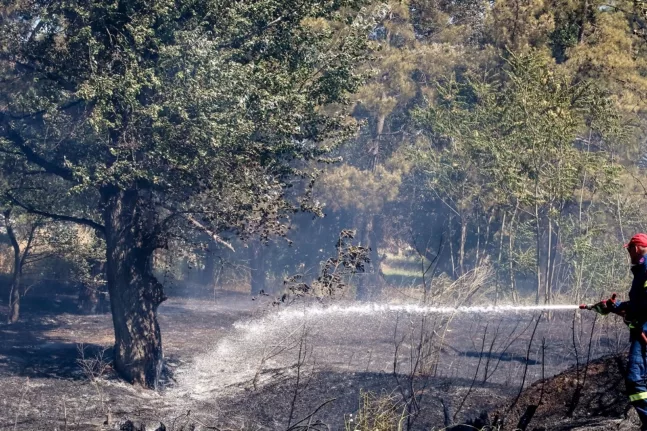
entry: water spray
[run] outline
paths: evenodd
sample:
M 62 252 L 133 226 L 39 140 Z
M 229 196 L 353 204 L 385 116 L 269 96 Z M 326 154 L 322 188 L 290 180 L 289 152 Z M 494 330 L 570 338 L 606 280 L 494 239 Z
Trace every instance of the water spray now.
M 286 366 L 293 360 L 275 353 L 293 343 L 304 324 L 313 332 L 309 335 L 330 343 L 337 337 L 342 340 L 346 337 L 360 349 L 361 343 L 379 333 L 382 322 L 396 322 L 398 317 L 429 316 L 463 316 L 469 319 L 487 320 L 486 316 L 509 317 L 546 311 L 559 312 L 572 312 L 578 309 L 578 305 L 565 304 L 549 305 L 516 305 L 508 304 L 466 305 L 462 306 L 372 302 L 360 303 L 350 301 L 329 303 L 297 303 L 281 309 L 271 308 L 251 319 L 242 319 L 233 323 L 232 333 L 218 341 L 212 348 L 196 357 L 186 366 L 176 370 L 177 386 L 177 396 L 198 399 L 212 399 L 216 393 L 220 396 L 236 394 L 237 386 L 244 382 L 258 381 L 261 386 L 268 376 L 259 376 L 259 365 L 278 368 Z M 328 344 L 330 348 L 339 349 L 331 353 L 330 366 L 334 368 L 347 347 L 344 341 L 338 345 Z M 391 365 L 392 357 L 386 360 Z M 384 341 L 375 339 L 378 344 Z
M 395 313 L 418 314 L 426 315 L 429 314 L 445 314 L 468 313 L 472 314 L 493 313 L 493 314 L 535 311 L 556 311 L 577 310 L 580 306 L 567 304 L 555 305 L 509 305 L 487 306 L 434 306 L 414 304 L 388 304 L 366 303 L 364 304 L 337 304 L 329 306 L 312 306 L 304 308 L 289 308 L 282 310 L 279 314 L 280 318 L 284 319 L 299 316 L 348 315 L 365 315 Z

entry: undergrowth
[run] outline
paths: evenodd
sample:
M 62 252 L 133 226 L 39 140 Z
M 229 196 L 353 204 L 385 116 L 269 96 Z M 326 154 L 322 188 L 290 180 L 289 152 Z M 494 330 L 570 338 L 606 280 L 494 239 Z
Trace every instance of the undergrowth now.
M 361 391 L 359 409 L 355 415 L 349 414 L 344 418 L 345 426 L 345 431 L 402 431 L 406 418 L 406 407 L 399 401 L 397 396 L 393 394 L 386 394 L 378 395 L 369 391 Z

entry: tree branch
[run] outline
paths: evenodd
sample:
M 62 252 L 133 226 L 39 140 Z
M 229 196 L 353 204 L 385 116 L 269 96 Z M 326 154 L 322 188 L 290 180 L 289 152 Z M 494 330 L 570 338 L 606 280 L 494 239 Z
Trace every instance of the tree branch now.
M 0 117 L 3 116 L 15 121 L 19 121 L 29 119 L 41 118 L 48 111 L 44 109 L 38 111 L 17 115 L 11 113 L 7 111 L 0 112 Z M 87 102 L 83 99 L 77 99 L 61 105 L 57 109 L 57 111 L 62 112 Z
M 235 253 L 234 247 L 230 243 L 226 241 L 217 234 L 194 218 L 191 214 L 195 214 L 195 211 L 183 211 L 177 210 L 167 205 L 160 203 L 160 206 L 170 212 L 170 215 L 165 218 L 162 223 L 162 227 L 165 228 L 170 222 L 172 220 L 177 217 L 182 217 L 199 230 L 210 236 L 215 242 L 223 245 Z
M 192 216 L 188 214 L 181 215 L 193 225 L 210 236 L 215 242 L 223 245 L 230 249 L 231 251 L 235 252 L 234 247 L 228 242 L 202 224 Z
M 3 212 L 4 217 L 5 225 L 8 235 L 16 256 L 19 256 L 20 252 L 20 247 L 15 234 L 11 221 L 11 209 L 8 209 Z M 19 259 L 16 257 L 16 261 Z
M 58 165 L 47 160 L 38 154 L 26 144 L 25 139 L 13 128 L 8 123 L 7 118 L 5 113 L 0 113 L 0 123 L 4 123 L 6 130 L 5 135 L 13 146 L 17 148 L 28 161 L 40 167 L 50 174 L 56 175 L 66 180 L 74 183 L 78 183 L 74 176 L 73 172 L 69 169 Z
M 7 198 L 14 204 L 22 208 L 29 213 L 42 216 L 56 220 L 71 222 L 83 225 L 88 226 L 102 233 L 105 233 L 105 227 L 102 225 L 89 219 L 79 217 L 57 214 L 39 210 L 27 204 L 22 203 L 9 193 L 6 193 Z
M 23 267 L 27 267 L 36 263 L 52 257 L 54 256 L 54 253 L 41 253 L 43 254 L 34 255 L 32 254 L 30 258 L 24 260 Z
M 38 228 L 38 223 L 34 223 L 31 227 L 29 233 L 27 243 L 20 259 L 20 268 L 22 269 L 24 266 L 25 260 L 26 258 L 29 254 L 32 247 L 34 238 L 36 231 Z
M 25 63 L 20 61 L 5 53 L 0 54 L 0 61 L 4 61 L 13 64 L 13 68 L 17 72 L 16 75 L 24 75 L 28 73 L 42 81 L 43 80 L 48 80 L 56 83 L 64 89 L 71 92 L 76 91 L 77 87 L 76 83 L 68 81 L 63 75 L 38 69 L 37 67 L 32 64 Z

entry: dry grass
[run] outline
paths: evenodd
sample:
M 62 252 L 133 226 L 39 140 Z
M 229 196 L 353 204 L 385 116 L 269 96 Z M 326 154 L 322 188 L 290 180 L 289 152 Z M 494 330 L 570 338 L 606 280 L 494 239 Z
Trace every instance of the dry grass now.
M 408 302 L 422 302 L 435 305 L 458 306 L 470 303 L 486 301 L 487 295 L 492 293 L 493 289 L 492 283 L 494 272 L 490 266 L 482 266 L 469 271 L 454 281 L 444 273 L 434 278 L 410 287 L 394 287 L 383 289 L 378 300 L 393 303 Z M 427 288 L 425 293 L 425 284 Z
M 406 420 L 406 408 L 402 403 L 397 394 L 385 394 L 379 395 L 369 391 L 360 391 L 360 403 L 358 412 L 354 415 L 350 414 L 345 417 L 345 431 L 402 431 Z

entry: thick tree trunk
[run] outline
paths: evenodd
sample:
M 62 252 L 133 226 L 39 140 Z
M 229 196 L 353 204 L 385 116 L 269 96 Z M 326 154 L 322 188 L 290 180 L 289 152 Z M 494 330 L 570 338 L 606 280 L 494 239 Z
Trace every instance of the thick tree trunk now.
M 159 236 L 155 231 L 153 210 L 147 202 L 142 199 L 137 190 L 122 191 L 112 188 L 103 191 L 107 260 L 106 272 L 115 334 L 114 365 L 117 371 L 125 380 L 149 388 L 157 388 L 163 362 L 162 340 L 157 318 L 157 308 L 165 299 L 162 286 L 152 274 L 152 253 L 159 245 Z
M 265 259 L 264 252 L 264 245 L 259 241 L 252 241 L 249 246 L 250 254 L 251 289 L 252 295 L 259 295 L 262 291 L 266 291 L 265 283 L 266 277 Z

